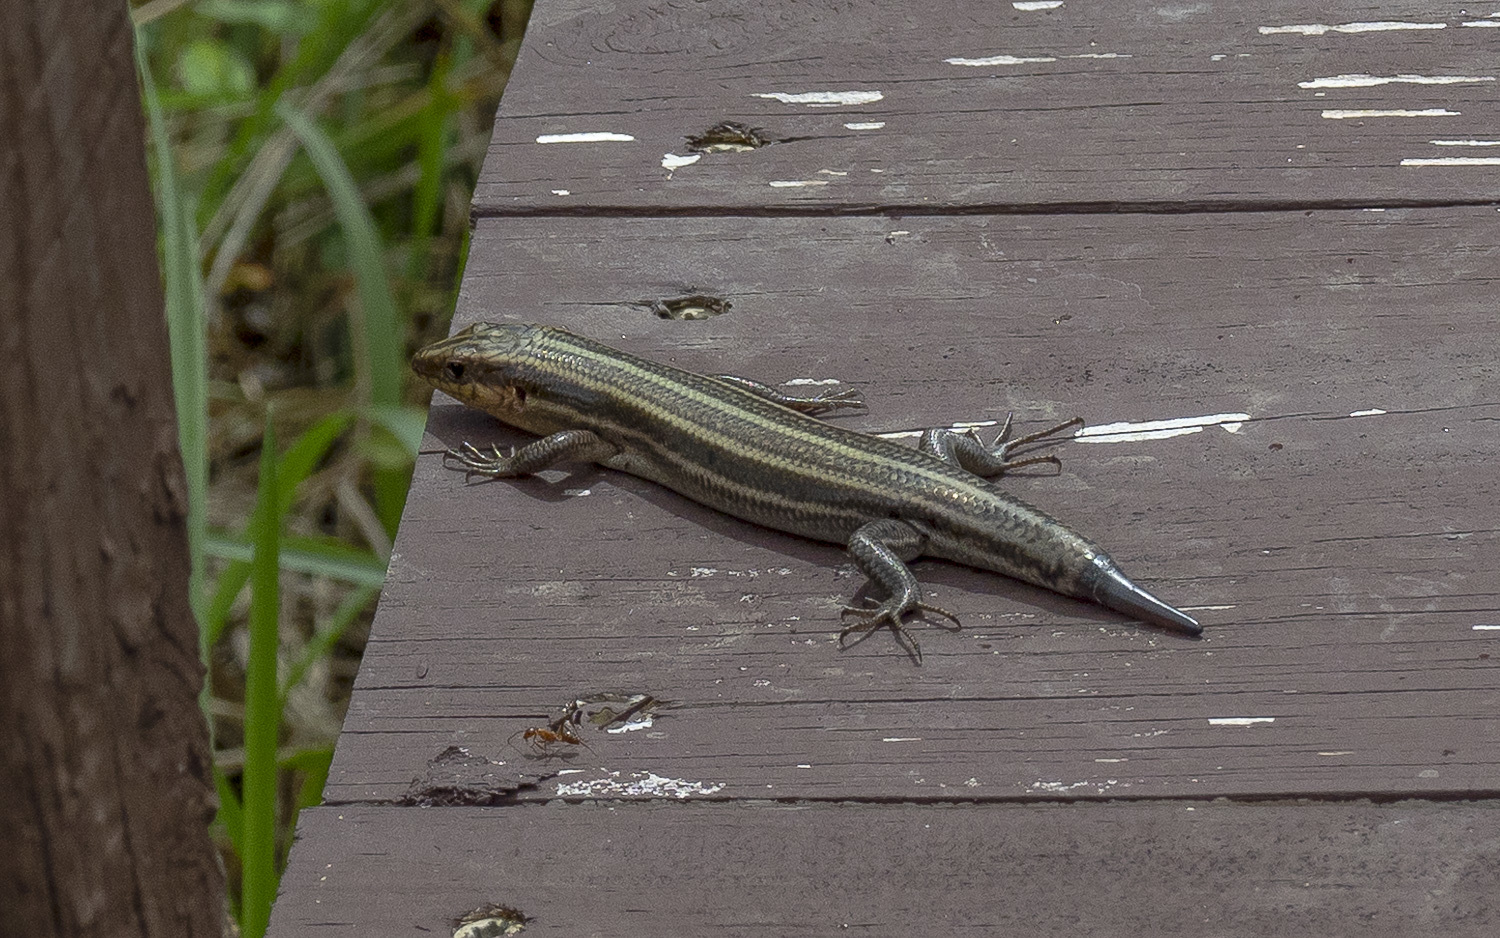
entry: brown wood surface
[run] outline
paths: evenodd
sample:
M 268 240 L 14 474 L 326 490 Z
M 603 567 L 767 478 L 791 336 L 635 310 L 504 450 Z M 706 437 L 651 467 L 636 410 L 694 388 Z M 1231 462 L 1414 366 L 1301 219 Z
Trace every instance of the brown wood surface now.
M 1371 3 L 1164 4 L 1154 0 L 1062 4 L 1051 10 L 1016 10 L 1011 3 L 971 0 L 931 5 L 842 0 L 770 4 L 725 0 L 689 3 L 541 0 L 504 103 L 474 204 L 478 213 L 833 211 L 1015 211 L 1104 206 L 1376 205 L 1492 201 L 1500 197 L 1495 147 L 1451 143 L 1500 140 L 1500 35 L 1488 8 L 1437 7 L 1417 0 Z M 692 165 L 663 166 L 664 156 L 689 157 L 688 139 L 727 119 L 740 122 L 779 142 L 747 153 L 708 153 Z M 848 105 L 784 97 L 822 92 L 863 96 Z M 613 134 L 600 142 L 537 142 L 552 135 Z
M 1156 803 L 1009 806 L 762 804 L 570 805 L 432 810 L 354 806 L 308 811 L 287 877 L 302 886 L 283 895 L 270 935 L 447 935 L 450 920 L 486 903 L 508 906 L 534 918 L 524 934 L 693 936 L 1009 934 L 1074 938 L 1079 935 L 1298 936 L 1492 936 L 1500 924 L 1493 897 L 1500 888 L 1500 821 L 1492 804 L 1268 805 Z
M 423 934 L 486 902 L 515 906 L 558 934 L 934 934 L 1491 935 L 1500 783 L 1500 591 L 1492 563 L 1500 533 L 1500 337 L 1495 157 L 1497 81 L 1493 17 L 1408 3 L 1223 5 L 957 3 L 932 12 L 894 3 L 601 3 L 545 0 L 538 5 L 476 198 L 477 225 L 454 328 L 479 319 L 549 322 L 695 370 L 859 388 L 871 408 L 833 420 L 913 440 L 922 427 L 1016 417 L 1025 430 L 1082 414 L 1092 426 L 1198 420 L 1196 432 L 1067 442 L 1063 468 L 1003 483 L 1103 543 L 1135 578 L 1203 619 L 1199 641 L 1140 627 L 1103 610 L 957 565 L 918 564 L 929 597 L 964 618 L 960 632 L 922 626 L 923 666 L 904 658 L 886 633 L 840 651 L 836 613 L 862 583 L 842 551 L 731 520 L 641 480 L 590 467 L 472 485 L 439 464 L 443 447 L 522 440 L 484 416 L 435 400 L 387 584 L 321 808 L 306 815 L 272 933 Z M 556 718 L 574 698 L 648 693 L 665 702 L 647 727 L 614 735 L 583 725 L 584 746 L 533 751 L 520 734 Z M 724 119 L 762 128 L 774 145 L 663 169 L 662 156 Z M 729 306 L 706 321 L 662 320 L 654 310 L 696 294 Z M 756 96 L 879 90 L 862 104 L 821 108 Z M 1324 110 L 1434 110 L 1453 115 L 1333 117 Z M 629 134 L 630 140 L 538 144 L 538 135 Z M 1049 61 L 954 66 L 946 58 L 1000 55 Z
M 884 632 L 845 652 L 834 647 L 837 608 L 861 583 L 841 550 L 744 525 L 632 477 L 587 467 L 541 479 L 472 483 L 438 464 L 443 446 L 519 440 L 490 419 L 438 399 L 381 612 L 402 625 L 373 634 L 328 788 L 331 801 L 399 798 L 441 750 L 458 743 L 521 774 L 543 771 L 510 737 L 589 692 L 641 691 L 680 703 L 649 731 L 592 739 L 567 776 L 525 795 L 541 799 L 643 771 L 720 787 L 724 796 L 916 798 L 1495 792 L 1500 786 L 1496 637 L 1500 606 L 1491 560 L 1500 528 L 1500 478 L 1487 468 L 1500 454 L 1500 315 L 1474 275 L 1497 269 L 1493 208 L 1412 211 L 909 220 L 892 244 L 887 220 L 482 221 L 474 250 L 493 261 L 471 272 L 457 324 L 484 317 L 546 320 L 693 368 L 775 380 L 841 377 L 866 395 L 870 412 L 841 421 L 868 430 L 899 430 L 1017 414 L 1035 427 L 1081 412 L 1094 424 L 1244 413 L 1243 425 L 1148 441 L 1066 444 L 1062 474 L 1011 479 L 1006 486 L 1102 541 L 1131 573 L 1202 617 L 1206 637 L 1197 641 L 1139 627 L 1101 609 L 950 564 L 919 564 L 930 598 L 964 617 L 963 631 L 920 630 L 926 663 L 914 668 Z M 732 311 L 706 322 L 663 321 L 634 304 L 687 288 L 728 297 Z

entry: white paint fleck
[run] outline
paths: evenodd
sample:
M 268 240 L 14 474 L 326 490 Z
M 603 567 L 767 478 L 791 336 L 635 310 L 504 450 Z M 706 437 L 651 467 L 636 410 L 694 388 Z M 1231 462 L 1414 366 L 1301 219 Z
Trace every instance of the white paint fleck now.
M 1348 417 L 1361 417 L 1383 415 L 1387 413 L 1385 410 L 1376 408 L 1361 410 L 1349 413 Z
M 1216 62 L 1221 61 L 1227 58 L 1227 54 L 1215 54 L 1211 55 L 1211 61 Z
M 811 764 L 797 764 L 796 768 L 800 769 L 804 769 L 804 770 L 812 768 Z
M 799 378 L 794 378 L 782 383 L 787 386 L 824 386 L 841 384 L 842 382 L 838 379 L 829 378 L 825 379 Z
M 1481 631 L 1490 631 L 1488 630 L 1500 631 L 1500 624 L 1480 624 L 1472 626 L 1472 630 Z
M 1439 85 L 1489 82 L 1497 80 L 1494 76 L 1426 76 L 1411 74 L 1401 74 L 1383 77 L 1366 74 L 1343 74 L 1341 75 L 1298 82 L 1298 87 L 1306 89 L 1370 87 L 1395 83 L 1427 85 Z
M 586 497 L 591 495 L 592 493 L 591 489 L 581 489 L 572 488 L 563 490 L 565 495 L 571 497 Z
M 829 184 L 829 180 L 775 180 L 767 182 L 769 186 L 775 188 L 788 188 L 811 187 L 825 186 Z
M 958 66 L 983 67 L 1002 65 L 1013 65 L 1056 62 L 1056 57 L 1047 56 L 1035 57 L 1021 57 L 1009 55 L 996 55 L 987 57 L 975 58 L 953 57 L 944 60 L 946 64 Z
M 1335 25 L 1309 24 L 1278 26 L 1259 26 L 1259 33 L 1263 35 L 1278 34 L 1294 34 L 1312 36 L 1320 36 L 1330 32 L 1352 34 L 1383 31 L 1404 30 L 1419 30 L 1442 29 L 1446 27 L 1446 23 L 1420 23 L 1388 21 L 1358 22 Z
M 695 163 L 701 159 L 702 155 L 698 153 L 683 155 L 668 153 L 663 155 L 661 166 L 670 171 Z
M 1102 763 L 1111 764 L 1128 762 L 1128 758 L 1095 758 L 1094 763 Z
M 981 421 L 956 421 L 951 426 L 956 429 L 963 428 L 978 428 L 996 426 L 1001 422 L 997 420 L 983 420 Z
M 1482 20 L 1480 21 L 1466 21 L 1461 24 L 1463 27 L 1476 28 L 1500 28 L 1500 20 Z
M 873 121 L 871 122 L 847 122 L 843 125 L 846 129 L 855 130 L 876 130 L 884 128 L 887 122 L 881 121 Z
M 1400 166 L 1500 166 L 1500 157 L 1447 157 L 1443 158 L 1405 158 L 1400 161 Z
M 882 742 L 892 743 L 897 742 L 921 741 L 922 737 L 887 737 L 882 739 Z
M 1210 725 L 1243 727 L 1252 725 L 1273 723 L 1276 718 L 1268 717 L 1232 717 L 1230 718 L 1212 718 L 1208 721 Z
M 1500 140 L 1486 140 L 1469 139 L 1465 140 L 1430 140 L 1429 143 L 1433 145 L 1440 146 L 1481 147 L 1489 147 L 1500 146 Z
M 1327 757 L 1345 756 L 1354 754 L 1354 751 L 1350 750 L 1341 750 L 1339 751 L 1321 751 L 1317 753 L 1317 755 Z
M 1326 109 L 1321 112 L 1321 116 L 1326 119 L 1352 119 L 1398 117 L 1417 117 L 1458 116 L 1462 113 L 1444 108 L 1428 108 L 1415 110 L 1407 109 Z
M 1200 432 L 1207 427 L 1218 426 L 1231 433 L 1238 432 L 1244 422 L 1250 420 L 1250 415 L 1243 413 L 1223 413 L 1212 415 L 1139 422 L 1122 422 L 1086 427 L 1078 431 L 1073 438 L 1079 442 L 1101 443 L 1132 442 L 1167 438 Z
M 572 783 L 559 783 L 556 788 L 557 797 L 600 797 L 625 796 L 669 797 L 681 800 L 697 795 L 711 795 L 723 789 L 724 785 L 663 777 L 649 772 L 632 772 L 628 778 L 622 779 L 619 771 L 612 771 L 608 778 Z
M 756 93 L 751 96 L 774 100 L 787 104 L 801 104 L 809 106 L 847 106 L 874 103 L 883 99 L 884 95 L 879 91 L 816 91 L 797 93 L 772 92 L 768 93 Z
M 652 714 L 638 714 L 629 718 L 626 722 L 613 725 L 605 728 L 605 732 L 611 734 L 621 734 L 651 727 L 655 721 Z
M 1104 59 L 1131 58 L 1131 54 L 1113 53 L 1081 53 L 1068 55 L 1018 56 L 1003 54 L 976 58 L 954 57 L 943 60 L 948 64 L 957 66 L 984 67 L 1003 65 L 1015 65 L 1049 63 L 1064 59 Z
M 1064 5 L 1063 0 L 1015 0 L 1012 4 L 1014 9 L 1025 12 L 1049 10 L 1059 8 Z
M 632 136 L 627 134 L 610 132 L 581 132 L 577 133 L 549 134 L 538 135 L 535 142 L 539 144 L 574 143 L 617 142 L 630 142 L 636 139 Z
M 1184 606 L 1178 607 L 1183 611 L 1222 611 L 1237 608 L 1237 604 L 1227 604 L 1223 605 L 1208 605 Z
M 1439 777 L 1440 775 L 1439 771 L 1435 769 L 1424 769 L 1417 773 L 1419 778 L 1428 779 L 1434 779 Z
M 838 177 L 842 177 L 850 175 L 847 171 L 839 171 L 828 169 L 819 169 L 817 173 Z
M 720 571 L 716 568 L 706 567 L 691 567 L 690 577 L 710 577 L 715 575 Z

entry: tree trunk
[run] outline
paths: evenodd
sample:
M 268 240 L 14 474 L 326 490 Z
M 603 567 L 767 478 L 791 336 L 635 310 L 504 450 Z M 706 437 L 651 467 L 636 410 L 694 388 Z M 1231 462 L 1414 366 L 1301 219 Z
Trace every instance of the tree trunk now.
M 218 935 L 223 933 L 224 880 L 208 838 L 212 787 L 206 727 L 196 701 L 203 677 L 189 602 L 184 473 L 177 447 L 166 331 L 127 4 L 74 0 L 0 1 L 0 728 L 0 935 Z

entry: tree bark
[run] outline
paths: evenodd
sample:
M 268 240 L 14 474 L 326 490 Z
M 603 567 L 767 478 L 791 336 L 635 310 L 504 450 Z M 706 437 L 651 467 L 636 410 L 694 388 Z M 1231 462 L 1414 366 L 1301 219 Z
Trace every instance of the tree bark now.
M 60 0 L 3 0 L 0 11 L 0 711 L 0 935 L 222 935 L 224 879 L 207 835 L 213 802 L 207 731 L 196 701 L 203 677 L 189 602 L 184 471 L 178 453 L 142 118 L 126 4 Z

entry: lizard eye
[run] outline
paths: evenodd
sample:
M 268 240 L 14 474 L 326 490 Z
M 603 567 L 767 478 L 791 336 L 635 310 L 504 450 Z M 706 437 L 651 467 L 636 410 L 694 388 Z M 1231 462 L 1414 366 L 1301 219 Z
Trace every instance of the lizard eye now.
M 460 382 L 464 379 L 465 367 L 461 362 L 449 362 L 444 367 L 444 373 L 449 380 L 456 382 Z

